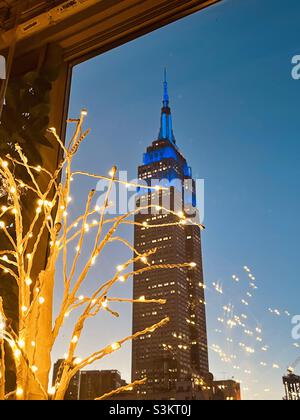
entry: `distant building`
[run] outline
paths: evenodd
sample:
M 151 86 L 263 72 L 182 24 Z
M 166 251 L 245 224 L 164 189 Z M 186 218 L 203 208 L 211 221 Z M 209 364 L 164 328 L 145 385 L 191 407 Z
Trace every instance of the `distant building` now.
M 89 371 L 82 371 L 80 375 L 80 386 L 79 399 L 82 400 L 93 400 L 101 396 L 100 392 L 101 386 L 101 380 L 100 371 L 97 371 L 91 370 Z
M 121 387 L 127 384 L 121 379 L 121 375 L 119 371 L 115 370 L 111 370 L 97 371 L 92 370 L 90 371 L 81 371 L 80 378 L 80 385 L 79 400 L 93 400 L 103 395 Z
M 78 372 L 71 380 L 65 396 L 64 400 L 78 400 L 79 394 L 79 388 L 80 372 Z M 60 359 L 54 364 L 53 375 L 53 385 L 54 387 L 56 381 L 59 381 L 60 375 L 60 368 L 62 364 L 65 360 L 64 359 Z
M 67 391 L 64 400 L 93 400 L 102 396 L 112 391 L 127 385 L 126 381 L 122 379 L 119 371 L 115 370 L 105 370 L 101 371 L 95 370 L 85 370 L 77 373 L 71 380 Z M 65 359 L 60 359 L 54 364 L 53 375 L 53 386 L 59 378 L 61 373 L 60 368 Z M 130 394 L 129 393 L 125 393 L 125 397 Z
M 285 390 L 285 395 L 284 399 L 287 400 L 300 400 L 300 376 L 295 375 L 292 371 L 289 371 L 288 375 L 283 377 L 283 382 Z
M 241 400 L 241 394 L 240 383 L 237 382 L 233 380 L 222 380 L 218 381 L 214 381 L 213 384 L 213 399 L 216 400 Z

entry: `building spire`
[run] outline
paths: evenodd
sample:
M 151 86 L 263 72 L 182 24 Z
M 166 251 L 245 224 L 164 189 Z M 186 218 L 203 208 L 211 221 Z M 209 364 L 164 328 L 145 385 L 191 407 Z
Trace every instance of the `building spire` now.
M 164 92 L 163 103 L 164 107 L 168 107 L 169 103 L 168 85 L 167 78 L 167 70 L 165 67 L 164 72 Z
M 169 96 L 168 87 L 167 74 L 167 70 L 165 67 L 164 72 L 164 80 L 163 85 L 164 89 L 163 102 L 163 106 L 161 112 L 161 125 L 159 135 L 159 139 L 167 139 L 172 142 L 175 143 L 175 139 L 173 131 L 172 120 L 171 110 L 169 106 Z

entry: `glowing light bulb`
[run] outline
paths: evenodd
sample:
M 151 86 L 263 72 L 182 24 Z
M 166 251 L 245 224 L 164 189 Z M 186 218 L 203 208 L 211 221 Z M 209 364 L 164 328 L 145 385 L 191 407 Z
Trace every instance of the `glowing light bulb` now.
M 22 388 L 20 387 L 19 386 L 16 390 L 16 396 L 19 398 L 23 396 L 24 392 Z
M 5 212 L 9 209 L 8 208 L 7 206 L 2 206 L 2 208 L 1 208 L 3 212 Z
M 50 396 L 54 396 L 56 392 L 56 388 L 54 387 L 49 387 L 48 389 L 48 393 Z
M 39 199 L 37 202 L 38 206 L 42 206 L 44 204 L 43 200 Z
M 112 350 L 114 350 L 114 351 L 119 349 L 121 347 L 120 343 L 116 342 L 111 345 Z
M 118 265 L 117 267 L 117 271 L 121 272 L 122 271 L 124 270 L 124 266 L 122 265 Z
M 4 229 L 5 227 L 5 223 L 2 221 L 0 221 L 0 229 Z
M 119 279 L 120 282 L 125 282 L 125 277 L 124 276 L 120 276 Z
M 145 256 L 141 258 L 141 261 L 146 264 L 148 261 L 146 257 Z
M 81 114 L 83 116 L 87 116 L 88 114 L 88 113 L 87 109 L 82 109 Z
M 27 259 L 31 259 L 31 254 L 29 252 L 26 256 Z
M 35 341 L 31 341 L 31 346 L 33 347 L 37 346 L 36 345 Z
M 26 306 L 22 306 L 21 309 L 24 314 L 28 309 Z
M 139 301 L 145 301 L 145 299 L 146 301 L 145 296 L 140 296 Z
M 80 358 L 76 358 L 73 363 L 75 365 L 79 365 L 82 361 L 82 359 Z
M 20 348 L 24 348 L 25 346 L 25 341 L 22 339 L 18 341 L 18 344 Z
M 71 341 L 74 345 L 75 344 L 78 342 L 78 336 L 74 335 Z
M 8 166 L 8 162 L 6 161 L 2 161 L 2 166 L 3 168 L 7 168 Z
M 107 308 L 108 307 L 108 303 L 106 299 L 105 301 L 103 301 L 101 305 L 102 305 L 103 308 Z
M 38 367 L 34 365 L 31 367 L 32 372 L 36 373 L 38 371 Z
M 21 355 L 21 350 L 17 349 L 14 351 L 14 355 L 16 359 L 17 358 L 18 359 Z
M 16 188 L 15 187 L 11 187 L 10 189 L 10 193 L 13 194 L 17 193 L 16 192 Z
M 194 268 L 198 265 L 194 262 L 191 262 L 190 265 L 191 268 Z
M 45 298 L 43 297 L 39 297 L 39 302 L 41 305 L 44 304 L 45 300 Z
M 82 301 L 84 300 L 84 296 L 82 294 L 80 297 L 79 295 L 79 300 Z

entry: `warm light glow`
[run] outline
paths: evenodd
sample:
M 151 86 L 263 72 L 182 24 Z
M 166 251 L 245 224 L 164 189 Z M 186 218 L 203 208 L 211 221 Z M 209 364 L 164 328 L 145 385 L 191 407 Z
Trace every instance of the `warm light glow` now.
M 14 355 L 16 359 L 17 358 L 18 359 L 21 355 L 21 350 L 17 349 L 14 351 Z
M 54 396 L 56 392 L 56 388 L 54 387 L 49 387 L 48 392 L 48 393 L 50 396 Z
M 78 336 L 74 335 L 71 341 L 74 345 L 75 344 L 78 342 Z
M 5 223 L 2 221 L 0 221 L 0 229 L 6 228 L 5 227 Z
M 112 177 L 115 175 L 115 169 L 114 168 L 109 171 L 109 176 Z
M 22 397 L 24 393 L 23 389 L 20 387 L 18 387 L 16 391 L 16 396 L 18 397 Z
M 25 341 L 21 339 L 21 340 L 18 341 L 18 345 L 22 350 L 25 346 Z
M 114 351 L 119 349 L 121 347 L 120 343 L 116 342 L 115 344 L 114 342 L 111 346 L 112 350 L 114 350 Z
M 25 280 L 25 283 L 28 285 L 26 286 L 31 286 L 32 284 L 32 280 L 28 278 L 28 279 Z
M 45 298 L 43 297 L 39 297 L 39 302 L 41 305 L 45 302 Z

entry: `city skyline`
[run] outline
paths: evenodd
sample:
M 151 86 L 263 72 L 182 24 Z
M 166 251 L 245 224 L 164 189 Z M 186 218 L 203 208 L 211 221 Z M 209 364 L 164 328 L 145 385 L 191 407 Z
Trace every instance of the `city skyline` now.
M 96 172 L 106 172 L 113 163 L 117 163 L 120 169 L 128 169 L 133 178 L 142 152 L 155 133 L 157 122 L 157 102 L 160 97 L 160 83 L 162 67 L 168 65 L 173 95 L 173 111 L 176 116 L 176 135 L 195 171 L 195 175 L 206 179 L 206 195 L 204 247 L 206 277 L 208 286 L 208 304 L 209 344 L 226 348 L 231 345 L 215 331 L 220 327 L 217 320 L 227 303 L 239 304 L 244 292 L 242 281 L 249 277 L 242 267 L 249 266 L 257 279 L 258 290 L 250 311 L 254 323 L 263 324 L 266 344 L 272 349 L 265 355 L 245 355 L 238 364 L 245 363 L 242 373 L 236 372 L 231 365 L 220 361 L 217 353 L 210 351 L 210 362 L 217 377 L 221 377 L 225 371 L 227 376 L 243 377 L 244 386 L 243 396 L 250 398 L 279 398 L 283 396 L 281 377 L 287 366 L 296 359 L 299 352 L 293 345 L 290 319 L 282 316 L 285 310 L 297 315 L 297 301 L 299 270 L 297 263 L 297 213 L 300 205 L 296 192 L 299 185 L 299 171 L 296 158 L 299 148 L 297 140 L 298 114 L 296 91 L 298 85 L 291 77 L 291 57 L 297 53 L 299 40 L 293 24 L 299 6 L 294 0 L 290 8 L 281 13 L 279 2 L 268 2 L 270 7 L 255 2 L 260 14 L 254 13 L 249 4 L 239 5 L 232 1 L 227 1 L 208 10 L 165 28 L 75 68 L 70 115 L 75 115 L 80 107 L 87 106 L 90 113 L 88 124 L 93 128 L 99 155 L 95 156 L 95 143 L 91 142 L 85 146 L 80 158 L 80 168 L 85 164 Z M 110 366 L 115 366 L 128 377 L 129 350 L 111 359 Z M 128 328 L 131 318 L 129 309 L 123 310 L 122 328 Z M 223 296 L 214 291 L 213 283 L 223 285 Z M 251 38 L 251 23 L 256 19 L 256 32 Z M 80 198 L 81 185 L 74 197 L 74 206 Z M 281 37 L 276 29 L 281 16 Z M 267 310 L 280 309 L 281 317 Z M 232 278 L 232 274 L 242 279 L 238 285 Z M 147 68 L 145 51 L 151 52 Z M 264 370 L 260 363 L 266 361 L 270 367 Z M 130 294 L 130 288 L 123 288 L 124 295 Z M 90 346 L 87 336 L 83 351 Z M 287 345 L 282 352 L 282 339 Z M 63 344 L 56 352 L 61 355 Z M 120 331 L 116 325 L 115 336 Z M 98 95 L 88 94 L 97 90 Z M 229 45 L 234 47 L 230 55 Z M 106 265 L 113 263 L 110 257 Z M 160 51 L 154 45 L 160 45 Z M 272 368 L 273 364 L 281 368 Z M 228 8 L 229 3 L 235 7 Z

